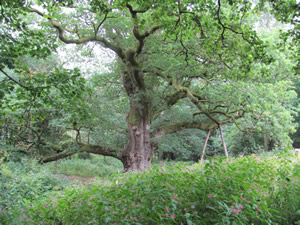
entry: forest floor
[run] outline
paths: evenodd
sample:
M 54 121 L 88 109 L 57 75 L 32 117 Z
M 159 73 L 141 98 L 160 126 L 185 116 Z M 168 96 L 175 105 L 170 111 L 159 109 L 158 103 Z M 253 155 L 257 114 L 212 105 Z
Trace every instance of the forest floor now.
M 90 182 L 90 181 L 94 179 L 94 178 L 83 177 L 77 176 L 70 176 L 62 174 L 57 174 L 57 178 L 58 177 L 63 180 L 68 180 L 73 182 L 75 183 L 79 182 L 77 183 L 86 184 Z

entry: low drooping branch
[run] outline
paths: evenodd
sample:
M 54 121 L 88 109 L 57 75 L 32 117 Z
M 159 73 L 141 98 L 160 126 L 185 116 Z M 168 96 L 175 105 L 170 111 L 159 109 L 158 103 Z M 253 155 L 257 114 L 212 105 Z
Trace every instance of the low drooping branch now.
M 121 160 L 121 157 L 118 151 L 107 148 L 97 145 L 85 144 L 81 144 L 82 146 L 80 149 L 80 151 L 90 153 L 97 154 L 105 156 L 110 156 L 118 159 Z M 41 163 L 46 163 L 59 160 L 73 155 L 79 152 L 75 151 L 65 151 L 54 155 L 43 158 L 38 161 Z
M 96 154 L 97 154 L 105 156 L 110 156 L 118 159 L 121 160 L 121 156 L 119 152 L 120 151 L 115 150 L 105 147 L 97 145 L 85 144 L 80 149 L 80 151 Z
M 68 151 L 64 152 L 51 156 L 44 158 L 38 161 L 41 163 L 46 163 L 59 160 L 60 159 L 62 159 L 73 155 L 77 153 L 76 151 Z

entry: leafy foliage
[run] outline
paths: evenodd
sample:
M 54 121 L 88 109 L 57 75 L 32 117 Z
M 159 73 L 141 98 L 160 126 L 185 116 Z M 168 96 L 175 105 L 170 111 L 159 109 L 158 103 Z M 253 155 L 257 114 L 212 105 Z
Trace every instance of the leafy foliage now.
M 15 162 L 11 161 L 5 164 L 1 165 L 0 170 L 0 222 L 7 224 L 20 224 L 20 219 L 23 213 L 22 209 L 26 200 L 32 200 L 44 195 L 54 190 L 61 189 L 70 183 L 70 182 L 61 180 L 54 175 L 45 168 L 42 168 L 42 166 L 31 160 L 24 159 L 19 162 Z
M 62 192 L 58 192 L 54 195 L 27 203 L 25 220 L 27 220 L 32 224 L 41 223 L 72 223 L 76 220 L 78 224 L 94 223 L 107 224 L 181 224 L 270 224 L 290 224 L 300 220 L 298 213 L 300 200 L 299 195 L 300 189 L 299 176 L 299 164 L 287 158 L 278 157 L 266 158 L 261 158 L 254 156 L 236 158 L 231 161 L 223 158 L 212 158 L 206 165 L 195 164 L 191 166 L 181 163 L 156 166 L 145 172 L 133 173 L 115 176 L 103 181 L 98 181 L 88 186 L 83 186 L 76 188 L 68 188 Z

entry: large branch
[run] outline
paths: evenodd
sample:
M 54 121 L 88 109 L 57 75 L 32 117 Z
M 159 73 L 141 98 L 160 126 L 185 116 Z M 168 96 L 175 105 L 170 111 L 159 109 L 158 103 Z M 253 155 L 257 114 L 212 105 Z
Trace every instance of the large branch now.
M 219 124 L 219 121 L 206 110 L 202 107 L 201 103 L 203 102 L 207 102 L 208 100 L 201 96 L 192 92 L 186 87 L 182 86 L 174 81 L 172 83 L 175 88 L 180 92 L 185 92 L 187 96 L 191 101 L 199 110 L 199 111 L 205 115 L 210 119 L 217 124 Z
M 117 151 L 107 148 L 101 146 L 95 145 L 85 144 L 87 145 L 83 145 L 80 149 L 80 151 L 85 152 L 102 155 L 105 156 L 110 156 L 118 159 L 121 160 L 121 156 L 119 155 Z M 46 163 L 59 160 L 73 155 L 77 153 L 76 151 L 66 151 L 64 152 L 58 153 L 58 154 L 47 157 L 39 160 L 40 163 Z
M 46 163 L 59 160 L 60 159 L 62 159 L 73 155 L 77 153 L 78 152 L 68 151 L 67 152 L 63 152 L 55 155 L 44 158 L 38 161 L 41 163 Z
M 83 38 L 73 39 L 65 37 L 64 32 L 65 34 L 66 29 L 65 29 L 57 22 L 51 17 L 38 10 L 34 8 L 30 8 L 29 11 L 32 12 L 36 13 L 41 16 L 47 18 L 52 26 L 58 30 L 59 39 L 65 43 L 68 44 L 82 44 L 90 42 L 97 42 L 101 43 L 104 47 L 109 49 L 115 52 L 121 59 L 125 59 L 125 55 L 121 47 L 118 46 L 110 42 L 104 38 L 96 35 L 84 37 Z
M 180 100 L 186 97 L 186 93 L 182 92 L 176 92 L 170 95 L 165 97 L 164 101 L 165 101 L 168 107 L 170 107 L 174 105 Z
M 166 126 L 161 129 L 158 129 L 151 133 L 151 137 L 154 138 L 160 138 L 167 134 L 174 133 L 178 132 L 185 129 L 198 129 L 206 131 L 212 130 L 218 127 L 219 126 L 215 123 L 204 123 L 193 121 L 191 122 L 181 122 Z
M 160 129 L 156 129 L 155 131 L 151 133 L 151 137 L 154 138 L 160 138 L 167 134 L 174 133 L 187 129 L 199 129 L 205 131 L 213 130 L 218 128 L 221 125 L 225 125 L 232 122 L 237 123 L 237 121 L 236 120 L 243 117 L 243 115 L 235 115 L 237 116 L 232 116 L 232 117 L 225 120 L 214 122 L 213 121 L 207 122 L 191 121 L 193 122 L 181 122 L 170 125 L 168 125 Z
M 136 50 L 136 54 L 140 54 L 141 53 L 144 46 L 144 44 L 145 38 L 146 38 L 163 26 L 161 25 L 157 25 L 152 27 L 150 30 L 146 31 L 142 34 L 141 35 L 139 29 L 137 13 L 143 13 L 147 11 L 149 9 L 145 10 L 133 10 L 132 6 L 129 4 L 126 5 L 126 6 L 129 10 L 132 18 L 133 18 L 135 22 L 134 22 L 135 24 L 133 28 L 133 33 L 135 37 L 139 42 L 139 43 Z
M 119 151 L 108 148 L 102 146 L 96 145 L 86 144 L 80 148 L 80 151 L 96 154 L 102 155 L 105 156 L 110 156 L 118 159 L 121 160 L 121 156 L 119 152 Z
M 121 160 L 121 155 L 120 157 L 119 151 L 105 147 L 99 145 L 85 144 L 80 142 L 80 129 L 84 127 L 82 127 L 78 128 L 74 127 L 71 129 L 74 129 L 76 132 L 76 142 L 79 147 L 80 147 L 80 151 L 85 152 L 102 155 L 105 156 L 110 156 L 118 159 Z

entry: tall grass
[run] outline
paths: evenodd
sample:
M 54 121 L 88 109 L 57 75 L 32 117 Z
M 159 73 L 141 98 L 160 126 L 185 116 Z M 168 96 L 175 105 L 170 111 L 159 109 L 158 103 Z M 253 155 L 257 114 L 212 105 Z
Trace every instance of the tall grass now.
M 61 160 L 57 162 L 57 173 L 66 175 L 70 176 L 91 177 L 106 177 L 116 173 L 119 173 L 123 171 L 122 163 L 118 160 L 111 157 L 96 156 L 94 155 L 89 159 L 83 159 L 77 158 L 67 159 Z M 54 171 L 54 163 L 51 163 L 44 165 L 50 169 L 48 170 Z
M 257 224 L 293 224 L 300 220 L 299 210 L 300 200 L 299 162 L 294 162 L 288 159 L 276 157 L 268 158 L 259 158 L 254 156 L 236 158 L 230 161 L 222 158 L 213 158 L 204 166 L 197 164 L 191 166 L 181 163 L 154 166 L 145 172 L 131 173 L 113 176 L 106 180 L 100 180 L 89 186 L 71 187 L 47 197 L 27 202 L 23 223 L 38 224 L 143 224 L 152 225 L 156 224 Z

